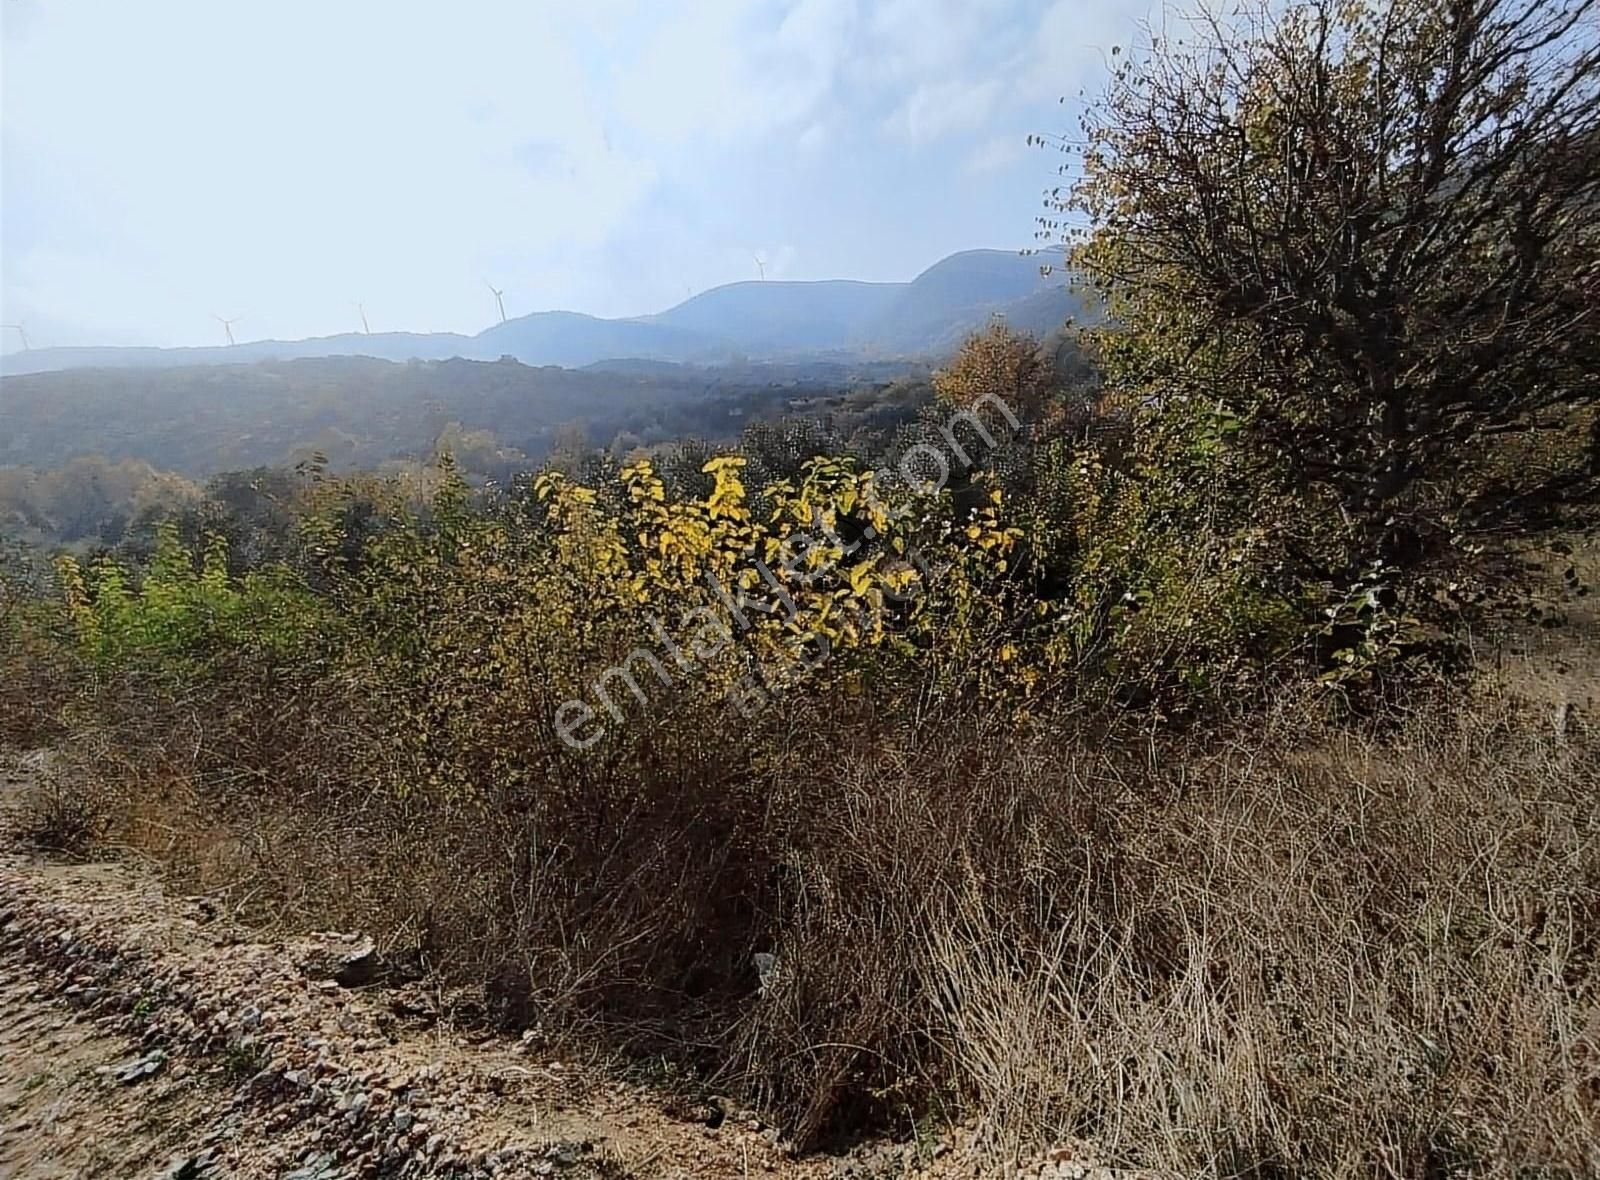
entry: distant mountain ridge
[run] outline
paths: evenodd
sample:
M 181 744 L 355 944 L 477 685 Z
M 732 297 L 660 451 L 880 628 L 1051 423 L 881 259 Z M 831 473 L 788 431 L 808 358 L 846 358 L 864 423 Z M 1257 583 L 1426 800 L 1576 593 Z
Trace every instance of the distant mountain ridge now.
M 253 363 L 317 357 L 362 356 L 389 360 L 496 359 L 508 355 L 527 365 L 575 368 L 607 360 L 636 359 L 713 365 L 737 361 L 774 361 L 823 356 L 869 359 L 936 358 L 953 350 L 965 336 L 999 314 L 1017 327 L 1043 333 L 1060 326 L 1069 317 L 1085 318 L 1086 306 L 1061 275 L 1041 276 L 1038 259 L 1010 251 L 973 249 L 948 256 L 906 284 L 843 280 L 738 282 L 707 290 L 657 315 L 611 320 L 568 311 L 539 312 L 499 323 L 473 336 L 450 333 L 353 333 L 291 341 L 253 341 L 230 346 L 175 348 L 101 347 L 44 348 L 11 353 L 0 359 L 0 372 L 9 375 L 92 367 L 124 368 Z

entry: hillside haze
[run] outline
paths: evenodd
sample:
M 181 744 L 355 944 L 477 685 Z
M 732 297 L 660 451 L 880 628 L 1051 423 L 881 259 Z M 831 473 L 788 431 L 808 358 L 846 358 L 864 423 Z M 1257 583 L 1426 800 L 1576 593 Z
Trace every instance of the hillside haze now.
M 568 311 L 545 311 L 514 318 L 471 336 L 449 333 L 352 333 L 290 341 L 253 341 L 231 346 L 188 348 L 71 347 L 34 349 L 7 354 L 0 365 L 7 376 L 88 367 L 125 368 L 247 363 L 338 356 L 363 356 L 389 360 L 498 359 L 507 355 L 527 365 L 579 367 L 606 360 L 635 359 L 717 364 L 741 360 L 784 360 L 817 355 L 869 359 L 938 357 L 952 351 L 965 336 L 998 314 L 1017 327 L 1045 333 L 1086 310 L 1061 276 L 1042 277 L 1037 259 L 1006 250 L 971 250 L 946 257 L 908 283 L 874 283 L 843 280 L 741 282 L 713 288 L 657 315 L 611 320 Z

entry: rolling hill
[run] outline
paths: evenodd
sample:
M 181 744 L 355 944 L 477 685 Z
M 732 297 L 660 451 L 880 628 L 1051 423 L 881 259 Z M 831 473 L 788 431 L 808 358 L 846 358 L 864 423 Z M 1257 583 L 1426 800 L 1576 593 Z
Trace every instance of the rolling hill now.
M 613 320 L 565 311 L 541 312 L 512 319 L 471 336 L 448 333 L 347 334 L 291 341 L 254 341 L 231 346 L 171 349 L 98 347 L 51 348 L 9 353 L 0 362 L 0 373 L 14 375 L 80 368 L 138 368 L 247 363 L 341 356 L 363 356 L 389 360 L 498 359 L 506 355 L 528 365 L 578 367 L 612 359 L 643 359 L 703 364 L 826 357 L 865 359 L 938 358 L 951 352 L 966 335 L 999 314 L 1018 326 L 1045 333 L 1072 316 L 1085 317 L 1085 305 L 1060 276 L 1041 278 L 1037 260 L 1008 250 L 970 250 L 947 257 L 907 283 L 871 283 L 841 280 L 741 282 L 711 289 L 657 315 Z
M 692 332 L 723 341 L 748 356 L 842 351 L 857 343 L 862 326 L 876 321 L 910 285 L 845 281 L 794 282 L 777 280 L 741 282 L 711 289 L 651 319 L 655 323 Z

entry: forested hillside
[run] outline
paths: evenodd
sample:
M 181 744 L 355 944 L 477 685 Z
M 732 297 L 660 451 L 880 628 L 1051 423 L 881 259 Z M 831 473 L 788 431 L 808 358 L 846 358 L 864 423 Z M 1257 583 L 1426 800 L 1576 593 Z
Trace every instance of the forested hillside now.
M 291 465 L 318 451 L 337 467 L 375 466 L 391 459 L 426 457 L 445 426 L 492 433 L 502 444 L 537 462 L 564 431 L 601 446 L 626 433 L 636 446 L 692 436 L 714 439 L 735 438 L 746 421 L 783 414 L 795 405 L 851 413 L 897 381 L 916 381 L 927 368 L 900 364 L 727 366 L 714 369 L 624 363 L 581 370 L 462 360 L 402 363 L 349 356 L 260 364 L 157 369 L 81 370 L 0 379 L 0 463 L 46 468 L 85 454 L 142 461 L 192 477 L 263 465 Z

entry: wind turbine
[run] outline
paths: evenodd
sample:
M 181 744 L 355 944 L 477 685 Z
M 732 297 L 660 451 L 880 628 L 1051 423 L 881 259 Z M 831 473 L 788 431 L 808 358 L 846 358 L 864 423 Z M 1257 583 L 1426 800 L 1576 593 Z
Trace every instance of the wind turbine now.
M 370 328 L 364 308 L 364 304 L 358 301 L 353 304 L 358 311 L 362 324 L 364 334 L 370 334 Z
M 235 338 L 232 329 L 232 325 L 241 321 L 242 317 L 225 318 L 218 315 L 213 314 L 213 318 L 223 325 L 228 345 L 232 346 L 236 344 Z
M 507 318 L 503 302 L 504 289 L 495 289 L 486 279 L 485 284 L 494 296 L 496 300 L 499 312 L 501 323 L 507 322 Z
M 11 329 L 18 333 L 22 344 L 23 351 L 27 351 L 31 349 L 30 341 L 24 326 L 20 324 L 8 324 L 0 326 Z
M 764 282 L 765 276 L 765 267 L 764 260 L 757 254 L 754 259 L 757 266 L 760 279 Z

